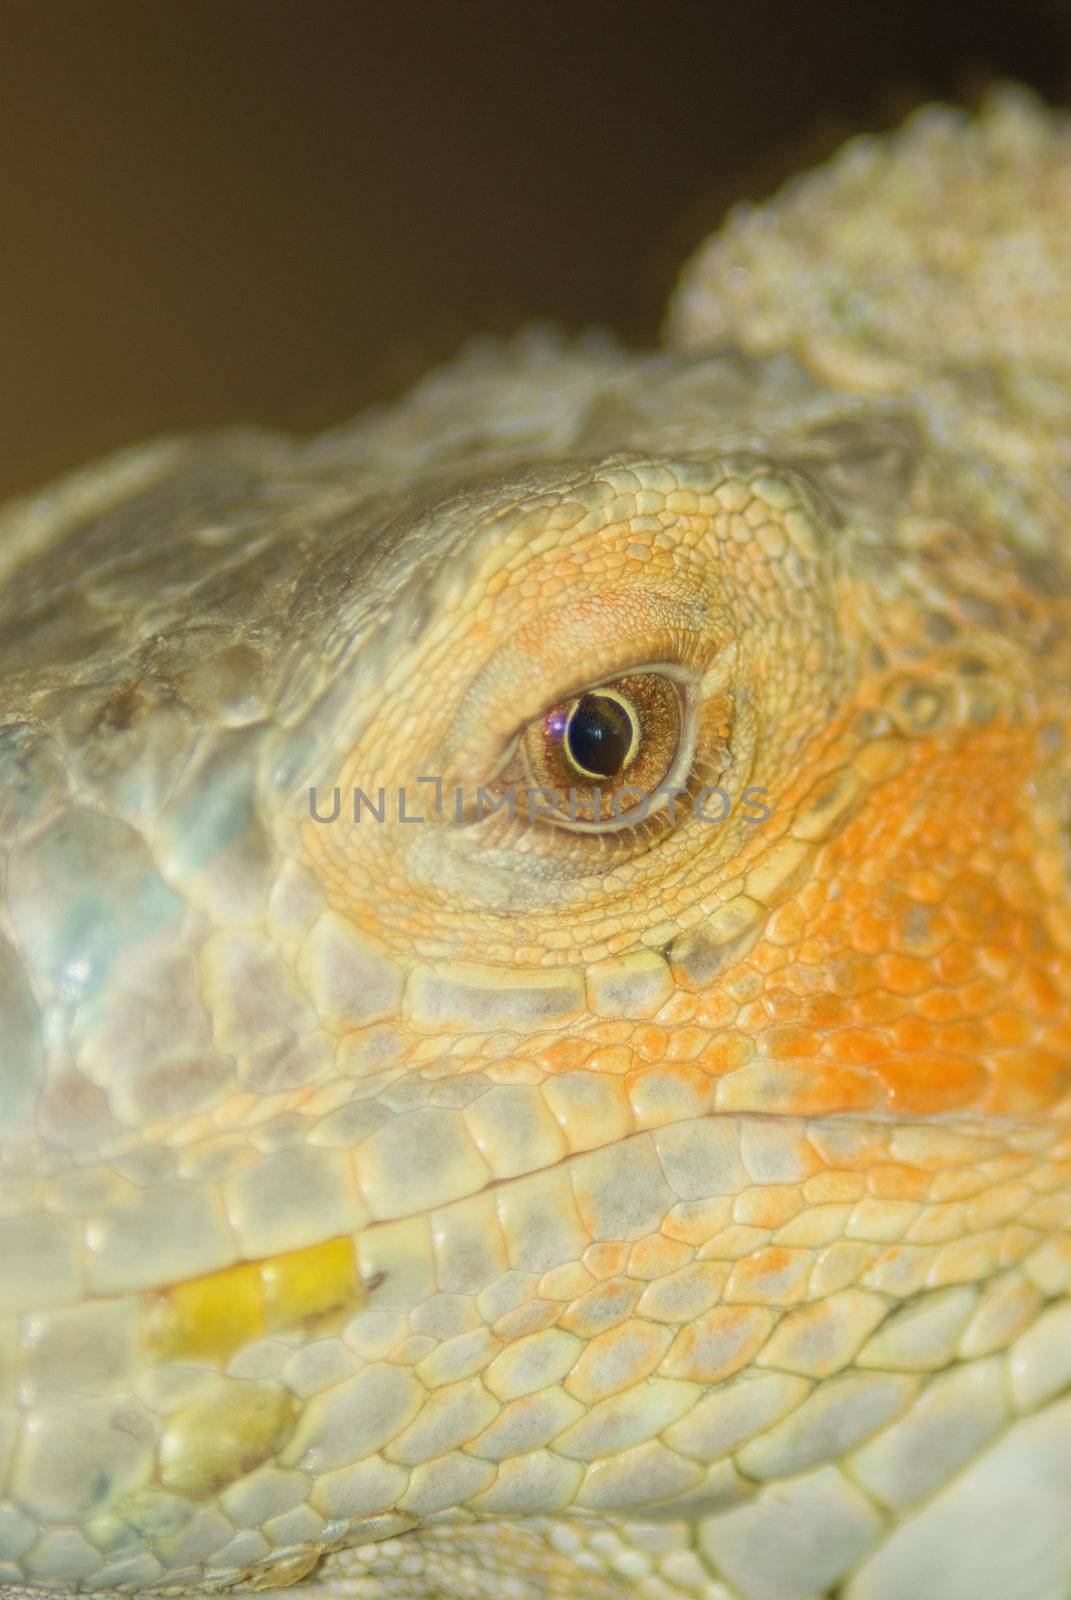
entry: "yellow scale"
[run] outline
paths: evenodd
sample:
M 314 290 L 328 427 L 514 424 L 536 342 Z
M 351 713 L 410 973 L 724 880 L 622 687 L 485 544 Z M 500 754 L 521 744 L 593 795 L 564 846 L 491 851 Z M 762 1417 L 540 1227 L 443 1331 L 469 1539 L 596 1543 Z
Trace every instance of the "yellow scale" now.
M 356 1309 L 367 1296 L 359 1276 L 352 1238 L 345 1236 L 257 1261 L 241 1263 L 149 1293 L 145 1321 L 148 1352 L 159 1361 L 198 1357 L 225 1360 L 237 1350 L 261 1335 L 294 1328 L 310 1317 L 324 1315 L 347 1305 Z
M 149 1292 L 143 1302 L 146 1353 L 153 1362 L 210 1362 L 222 1366 L 237 1350 L 265 1334 L 292 1330 L 315 1319 L 318 1332 L 337 1325 L 366 1302 L 368 1291 L 358 1272 L 353 1238 L 345 1236 L 257 1261 L 242 1263 Z M 293 1393 L 277 1382 L 240 1379 L 217 1372 L 205 1387 L 167 1416 L 160 1438 L 157 1483 L 165 1489 L 197 1500 L 216 1493 L 259 1464 L 277 1456 L 292 1436 L 301 1408 Z M 273 1583 L 295 1581 L 286 1563 L 263 1581 Z M 120 1511 L 136 1521 L 138 1495 Z M 316 1561 L 313 1551 L 301 1570 Z

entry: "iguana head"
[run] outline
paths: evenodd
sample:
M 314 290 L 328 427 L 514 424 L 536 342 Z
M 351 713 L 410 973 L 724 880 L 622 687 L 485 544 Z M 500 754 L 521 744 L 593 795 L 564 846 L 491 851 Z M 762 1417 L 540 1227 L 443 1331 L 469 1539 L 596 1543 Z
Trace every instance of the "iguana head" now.
M 15 1377 L 0 1556 L 13 1586 L 117 1590 L 337 1581 L 359 1595 L 552 1594 L 634 1592 L 799 1600 L 848 1580 L 852 1600 L 926 1587 L 935 1529 L 1005 1527 L 1007 1483 L 1030 1484 L 1045 1550 L 1061 1556 L 1068 1402 L 1036 1411 L 1066 1388 L 1071 957 L 1068 854 L 1069 572 L 1056 493 L 1036 480 L 1062 436 L 1039 378 L 1037 456 L 994 472 L 977 379 L 920 370 L 877 385 L 807 351 L 633 354 L 541 336 L 470 353 L 392 408 L 309 444 L 244 434 L 145 448 L 86 473 L 9 514 L 1 617 L 0 840 L 6 853 L 0 995 L 6 1021 L 2 1289 Z

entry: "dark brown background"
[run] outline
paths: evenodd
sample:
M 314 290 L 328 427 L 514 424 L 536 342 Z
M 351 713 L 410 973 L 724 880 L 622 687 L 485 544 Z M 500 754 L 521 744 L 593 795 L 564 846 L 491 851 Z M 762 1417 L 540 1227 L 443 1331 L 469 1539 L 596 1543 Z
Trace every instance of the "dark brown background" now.
M 856 0 L 852 3 L 583 0 L 452 0 L 395 6 L 331 0 L 0 0 L 0 493 L 28 486 L 96 451 L 162 430 L 243 418 L 302 428 L 328 423 L 395 389 L 478 329 L 506 330 L 536 316 L 573 327 L 603 321 L 634 340 L 652 340 L 676 265 L 738 194 L 766 192 L 801 159 L 817 159 L 853 128 L 891 125 L 910 104 L 935 95 L 969 98 L 993 76 L 1014 75 L 1059 98 L 1071 89 L 1071 0 Z

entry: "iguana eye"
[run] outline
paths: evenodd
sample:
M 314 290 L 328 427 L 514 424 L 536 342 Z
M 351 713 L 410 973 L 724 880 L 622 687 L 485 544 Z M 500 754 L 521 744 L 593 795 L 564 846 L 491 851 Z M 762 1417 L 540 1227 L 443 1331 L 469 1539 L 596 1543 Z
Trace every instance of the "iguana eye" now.
M 658 790 L 679 774 L 687 721 L 685 686 L 658 671 L 650 670 L 630 673 L 591 687 L 551 707 L 522 731 L 520 749 L 526 784 L 546 795 L 548 814 L 567 823 L 612 826 L 638 820 L 659 806 Z

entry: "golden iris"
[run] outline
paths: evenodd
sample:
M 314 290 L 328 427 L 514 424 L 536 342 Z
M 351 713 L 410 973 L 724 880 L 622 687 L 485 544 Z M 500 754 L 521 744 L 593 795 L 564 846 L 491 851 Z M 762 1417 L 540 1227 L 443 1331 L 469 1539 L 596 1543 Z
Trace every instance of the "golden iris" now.
M 521 744 L 528 778 L 533 787 L 551 793 L 563 819 L 581 822 L 625 820 L 632 811 L 639 813 L 673 768 L 681 740 L 683 720 L 682 693 L 678 684 L 662 674 L 650 671 L 628 674 L 591 688 L 552 707 L 523 731 Z

